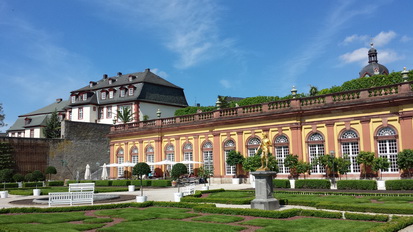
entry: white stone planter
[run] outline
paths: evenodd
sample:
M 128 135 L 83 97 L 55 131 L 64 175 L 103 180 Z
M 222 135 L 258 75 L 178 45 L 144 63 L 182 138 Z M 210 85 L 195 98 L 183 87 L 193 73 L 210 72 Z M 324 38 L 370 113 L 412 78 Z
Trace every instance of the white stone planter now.
M 240 178 L 232 178 L 232 184 L 240 184 Z
M 18 186 L 18 188 L 23 188 L 23 183 L 21 182 L 17 182 Z
M 386 190 L 385 183 L 385 181 L 383 180 L 377 180 L 377 189 L 380 190 Z
M 209 190 L 209 186 L 203 186 L 202 185 L 201 190 Z
M 42 189 L 33 189 L 33 196 L 40 196 L 41 190 Z
M 141 203 L 148 201 L 147 200 L 147 196 L 136 196 L 136 202 Z
M 288 180 L 290 181 L 290 188 L 295 189 L 295 180 L 293 179 Z
M 0 198 L 7 198 L 8 196 L 8 191 L 0 191 Z
M 255 188 L 256 184 L 255 186 L 255 176 L 254 176 L 251 174 L 249 174 L 251 187 L 254 188 Z
M 183 193 L 179 193 L 181 192 L 177 193 L 174 193 L 174 201 L 176 202 L 180 202 L 181 197 L 182 199 Z
M 128 191 L 130 192 L 134 192 L 135 190 L 135 185 L 128 185 Z

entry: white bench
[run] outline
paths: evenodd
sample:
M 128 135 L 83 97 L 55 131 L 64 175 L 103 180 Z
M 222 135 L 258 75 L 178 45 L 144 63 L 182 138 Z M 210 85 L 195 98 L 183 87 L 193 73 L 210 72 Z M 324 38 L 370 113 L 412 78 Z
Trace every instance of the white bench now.
M 183 187 L 182 192 L 183 196 L 192 195 L 195 193 L 195 187 L 194 185 L 191 185 Z
M 68 204 L 72 206 L 74 204 L 84 204 L 89 203 L 93 206 L 93 201 L 95 185 L 94 183 L 77 183 L 75 184 L 69 184 L 69 192 L 53 192 L 48 194 L 49 196 L 49 206 L 63 204 Z
M 94 192 L 95 188 L 95 183 L 72 183 L 74 184 L 69 184 L 69 192 Z

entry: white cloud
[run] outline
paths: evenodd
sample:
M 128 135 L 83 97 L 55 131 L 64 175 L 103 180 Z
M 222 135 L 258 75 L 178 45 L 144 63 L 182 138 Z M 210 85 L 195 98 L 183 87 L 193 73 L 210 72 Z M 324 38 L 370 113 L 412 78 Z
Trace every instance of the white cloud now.
M 106 10 L 113 16 L 108 18 L 106 13 L 104 19 L 117 20 L 124 26 L 138 30 L 142 33 L 142 26 L 151 32 L 155 32 L 156 36 L 160 39 L 165 47 L 179 56 L 175 66 L 182 69 L 188 68 L 196 65 L 204 61 L 219 57 L 233 50 L 233 39 L 222 38 L 218 29 L 219 12 L 222 10 L 214 1 L 200 0 L 195 1 L 163 0 L 154 1 L 150 0 L 144 1 L 122 1 L 114 0 L 105 2 L 97 1 L 94 3 L 104 5 Z
M 393 31 L 390 31 L 386 32 L 381 32 L 373 38 L 374 47 L 375 46 L 379 46 L 377 47 L 383 46 L 387 44 L 397 36 L 397 34 Z
M 386 49 L 378 51 L 378 60 L 380 63 L 387 64 L 395 61 L 400 60 L 404 58 L 405 57 L 398 54 L 393 50 L 389 49 Z
M 411 40 L 412 40 L 412 38 L 405 35 L 401 37 L 400 41 L 403 42 L 407 42 Z
M 169 75 L 165 72 L 158 69 L 159 68 L 154 68 L 150 70 L 152 71 L 151 72 L 155 73 L 157 75 L 165 79 L 167 79 Z
M 220 83 L 224 88 L 228 89 L 232 87 L 231 82 L 227 80 L 223 79 L 219 81 L 221 82 Z
M 366 63 L 368 50 L 367 48 L 360 48 L 348 53 L 346 53 L 340 56 L 340 59 L 345 63 L 361 62 Z
M 369 37 L 365 35 L 358 35 L 354 34 L 350 36 L 348 36 L 346 37 L 342 43 L 342 44 L 347 45 L 351 43 L 356 42 L 362 41 L 363 42 L 367 41 Z

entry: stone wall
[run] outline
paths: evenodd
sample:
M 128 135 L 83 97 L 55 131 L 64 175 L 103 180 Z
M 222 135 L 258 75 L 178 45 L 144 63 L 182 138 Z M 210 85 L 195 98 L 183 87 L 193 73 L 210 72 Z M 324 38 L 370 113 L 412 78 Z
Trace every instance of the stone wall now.
M 13 155 L 16 162 L 16 172 L 24 175 L 35 170 L 39 170 L 44 172 L 47 166 L 54 166 L 57 170 L 57 174 L 52 176 L 52 179 L 60 180 L 67 179 L 76 179 L 78 174 L 80 180 L 84 179 L 85 166 L 89 163 L 93 179 L 99 179 L 101 174 L 103 163 L 109 163 L 109 140 L 106 135 L 110 132 L 111 125 L 100 124 L 68 121 L 62 121 L 62 139 L 51 139 L 4 137 L 0 137 L 0 142 L 7 142 L 11 144 L 14 150 Z

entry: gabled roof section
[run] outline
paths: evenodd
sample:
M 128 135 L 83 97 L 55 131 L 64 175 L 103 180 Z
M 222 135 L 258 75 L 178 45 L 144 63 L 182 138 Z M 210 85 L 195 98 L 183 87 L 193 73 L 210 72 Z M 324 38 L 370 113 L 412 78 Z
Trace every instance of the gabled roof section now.
M 27 114 L 20 115 L 19 117 L 29 116 L 33 115 L 46 114 L 50 114 L 56 110 L 58 111 L 56 112 L 63 112 L 66 110 L 64 109 L 67 105 L 68 107 L 69 102 L 68 100 L 64 101 L 58 101 L 57 99 L 57 101 L 47 106 L 32 112 Z
M 48 116 L 49 115 L 46 114 L 42 115 L 37 115 L 25 117 L 20 116 L 15 122 L 7 131 L 18 131 L 23 130 L 27 128 L 34 127 L 46 126 L 46 120 Z

